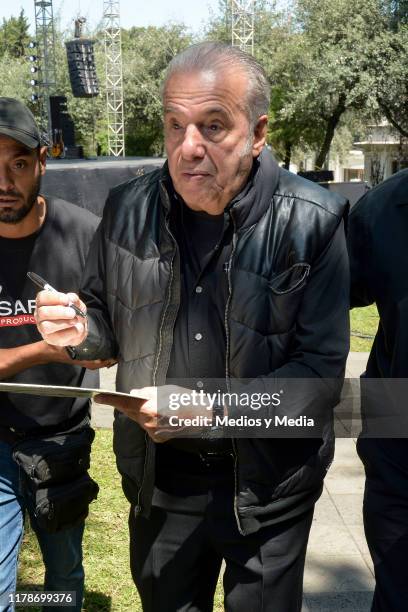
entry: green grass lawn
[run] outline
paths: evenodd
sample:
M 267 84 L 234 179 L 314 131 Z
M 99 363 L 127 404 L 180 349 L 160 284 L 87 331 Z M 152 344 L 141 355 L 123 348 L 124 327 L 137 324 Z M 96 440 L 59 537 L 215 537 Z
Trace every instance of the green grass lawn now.
M 129 504 L 123 496 L 112 450 L 112 431 L 100 430 L 96 434 L 92 456 L 91 475 L 98 482 L 100 489 L 98 500 L 92 504 L 86 527 L 84 539 L 84 559 L 86 574 L 86 595 L 83 609 L 87 612 L 142 612 L 142 608 L 130 575 L 128 559 L 128 529 L 127 525 Z M 20 557 L 19 590 L 31 590 L 41 588 L 43 577 L 43 568 L 35 536 L 27 528 Z M 374 336 L 378 325 L 378 314 L 375 306 L 365 308 L 355 309 L 351 312 L 351 351 L 370 351 L 372 339 L 352 335 Z M 214 612 L 223 612 L 222 589 L 219 583 L 217 590 Z M 27 612 L 38 612 L 39 608 L 18 608 Z
M 352 310 L 350 315 L 351 331 L 351 346 L 350 350 L 358 352 L 370 351 L 376 331 L 377 331 L 379 318 L 376 306 L 373 305 L 365 308 L 356 308 Z M 360 336 L 370 336 L 368 338 Z

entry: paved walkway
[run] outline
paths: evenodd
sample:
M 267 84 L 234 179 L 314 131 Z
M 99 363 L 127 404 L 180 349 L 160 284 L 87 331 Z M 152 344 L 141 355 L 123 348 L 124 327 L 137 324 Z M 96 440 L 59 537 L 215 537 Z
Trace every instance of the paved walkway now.
M 335 459 L 325 480 L 323 495 L 317 503 L 309 542 L 305 572 L 303 612 L 369 612 L 374 584 L 372 565 L 364 536 L 362 521 L 362 500 L 364 484 L 364 473 L 360 462 L 356 454 L 354 439 L 337 438 Z M 364 371 L 368 353 L 350 353 L 347 365 L 347 377 L 356 378 Z M 95 404 L 93 414 L 93 419 L 95 427 L 110 428 L 112 424 L 112 408 Z M 115 389 L 115 368 L 102 371 L 101 387 L 109 389 Z

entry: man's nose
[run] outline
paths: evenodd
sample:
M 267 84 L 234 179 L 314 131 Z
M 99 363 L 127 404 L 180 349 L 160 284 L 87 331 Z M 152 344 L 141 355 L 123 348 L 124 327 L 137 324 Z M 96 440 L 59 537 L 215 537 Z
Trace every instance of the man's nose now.
M 11 174 L 8 169 L 7 167 L 2 167 L 0 164 L 0 189 L 3 191 L 10 191 L 14 189 L 14 183 Z
M 184 139 L 182 145 L 182 154 L 184 159 L 190 159 L 201 158 L 205 156 L 205 148 L 203 136 L 198 128 L 194 125 L 188 125 L 185 131 L 184 135 Z

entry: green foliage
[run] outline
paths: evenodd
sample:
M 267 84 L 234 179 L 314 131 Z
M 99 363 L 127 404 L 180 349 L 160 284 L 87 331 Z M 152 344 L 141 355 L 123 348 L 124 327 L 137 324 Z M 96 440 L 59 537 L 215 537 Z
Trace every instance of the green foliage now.
M 388 17 L 390 22 L 390 26 L 394 31 L 398 30 L 399 26 L 402 24 L 408 25 L 408 0 L 384 0 L 384 12 Z
M 376 97 L 380 111 L 404 138 L 408 136 L 408 25 L 401 25 L 397 32 L 389 31 L 382 33 L 381 43 L 373 52 L 376 69 L 376 73 L 374 81 Z
M 296 145 L 303 142 L 318 151 L 316 167 L 323 167 L 335 132 L 346 112 L 353 110 L 366 112 L 376 104 L 373 95 L 373 81 L 376 67 L 373 58 L 373 50 L 377 48 L 381 36 L 387 26 L 377 0 L 368 0 L 357 9 L 353 0 L 298 0 L 292 22 L 292 29 L 284 39 L 280 52 L 275 56 L 274 69 L 274 81 L 280 84 L 284 83 L 284 99 L 275 112 L 277 128 L 293 137 Z M 297 128 L 293 134 L 293 125 Z
M 332 145 L 343 149 L 353 130 L 346 128 L 350 121 L 361 124 L 385 116 L 404 138 L 408 135 L 408 27 L 408 0 L 366 0 L 356 6 L 354 0 L 292 0 L 287 3 L 259 0 L 256 4 L 255 31 L 255 55 L 264 67 L 271 85 L 272 100 L 270 109 L 269 140 L 278 155 L 288 165 L 291 157 L 301 151 L 317 151 L 316 166 L 323 166 Z M 182 23 L 170 23 L 162 27 L 131 28 L 122 32 L 123 71 L 126 150 L 127 155 L 161 155 L 163 151 L 160 86 L 168 63 L 176 54 L 196 40 Z M 77 142 L 92 154 L 98 142 L 103 153 L 107 153 L 107 127 L 105 89 L 105 61 L 102 31 L 94 32 L 96 64 L 101 94 L 93 100 L 73 98 L 69 81 L 64 41 L 72 36 L 72 32 L 62 32 L 56 27 L 57 94 L 67 96 L 69 111 L 75 124 Z M 27 101 L 30 95 L 28 64 L 25 59 L 28 30 L 27 19 L 22 11 L 19 16 L 4 20 L 0 28 L 0 74 L 3 95 L 11 95 Z M 220 0 L 217 12 L 210 13 L 203 37 L 229 43 L 231 39 L 231 12 L 228 0 Z
M 11 97 L 19 99 L 26 103 L 30 98 L 31 89 L 29 83 L 30 75 L 27 62 L 23 62 L 18 58 L 12 57 L 7 53 L 0 57 L 0 70 L 1 96 L 7 97 Z
M 7 55 L 14 58 L 23 58 L 27 53 L 27 46 L 30 39 L 29 34 L 29 24 L 28 19 L 25 15 L 22 8 L 18 17 L 13 16 L 8 19 L 3 18 L 2 24 L 0 27 L 0 56 Z
M 184 26 L 180 24 L 171 24 L 161 27 L 133 28 L 122 32 L 124 101 L 125 116 L 126 149 L 127 155 L 161 155 L 163 151 L 162 118 L 162 110 L 160 88 L 166 68 L 173 57 L 192 43 L 193 39 Z

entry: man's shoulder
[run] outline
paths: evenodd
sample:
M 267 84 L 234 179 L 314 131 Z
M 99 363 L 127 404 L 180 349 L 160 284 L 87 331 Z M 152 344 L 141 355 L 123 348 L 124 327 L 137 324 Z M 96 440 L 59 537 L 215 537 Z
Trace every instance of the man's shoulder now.
M 147 213 L 147 210 L 156 199 L 159 192 L 159 185 L 161 178 L 161 167 L 145 174 L 135 177 L 117 185 L 110 189 L 103 211 L 103 224 L 105 228 L 110 228 L 108 233 L 116 231 L 114 228 L 121 228 L 132 220 L 132 223 L 137 223 L 136 219 L 144 219 Z
M 328 214 L 341 219 L 347 211 L 348 205 L 348 201 L 338 193 L 332 192 L 309 180 L 281 168 L 279 175 L 279 180 L 274 194 L 275 198 L 284 198 L 289 201 L 294 205 L 304 206 L 305 212 L 312 207 L 318 208 Z
M 130 179 L 111 188 L 108 197 L 108 202 L 113 200 L 118 203 L 129 201 L 136 195 L 141 195 L 144 193 L 148 194 L 153 189 L 158 189 L 163 172 L 162 168 L 157 168 L 157 169 L 142 175 Z
M 84 231 L 95 231 L 100 221 L 100 218 L 90 211 L 76 204 L 60 198 L 51 196 L 44 196 L 48 204 L 52 209 L 52 213 L 55 220 L 65 226 L 71 225 L 71 224 Z
M 366 219 L 370 218 L 372 222 L 375 217 L 381 216 L 384 212 L 388 217 L 391 210 L 403 206 L 408 206 L 408 168 L 393 175 L 383 182 L 368 191 L 352 208 L 350 215 L 351 221 L 355 218 Z

